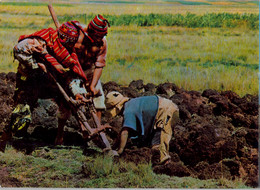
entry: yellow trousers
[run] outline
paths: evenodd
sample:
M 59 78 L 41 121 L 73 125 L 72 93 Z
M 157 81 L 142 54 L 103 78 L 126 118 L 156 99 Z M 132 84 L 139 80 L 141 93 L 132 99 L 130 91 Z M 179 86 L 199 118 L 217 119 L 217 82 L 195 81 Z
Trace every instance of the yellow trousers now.
M 158 147 L 160 152 L 160 163 L 162 163 L 170 158 L 169 151 L 169 143 L 171 139 L 172 135 L 172 125 L 178 117 L 179 115 L 179 110 L 176 104 L 175 104 L 170 100 L 165 98 L 159 97 L 159 106 L 155 121 L 154 129 L 156 129 L 161 128 L 161 132 L 160 143 Z

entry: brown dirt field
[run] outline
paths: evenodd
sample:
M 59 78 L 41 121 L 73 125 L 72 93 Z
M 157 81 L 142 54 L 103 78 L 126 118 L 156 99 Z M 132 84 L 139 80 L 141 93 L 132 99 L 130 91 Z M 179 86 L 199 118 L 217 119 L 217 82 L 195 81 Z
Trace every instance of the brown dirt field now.
M 170 146 L 171 161 L 165 165 L 152 167 L 155 173 L 161 173 L 177 177 L 190 176 L 202 179 L 217 179 L 223 177 L 230 179 L 240 178 L 247 179 L 246 184 L 252 187 L 258 187 L 258 96 L 254 96 L 249 94 L 243 97 L 239 97 L 236 93 L 229 91 L 220 92 L 210 89 L 206 89 L 202 92 L 184 90 L 172 83 L 166 83 L 158 85 L 150 84 L 143 84 L 142 80 L 133 81 L 127 86 L 122 86 L 114 82 L 109 82 L 102 85 L 105 93 L 116 90 L 131 98 L 147 95 L 151 95 L 156 94 L 169 99 L 178 105 L 180 112 L 180 119 L 177 124 L 173 127 L 173 135 Z M 18 135 L 39 139 L 41 143 L 31 143 L 26 140 L 14 141 L 10 142 L 15 148 L 25 150 L 29 154 L 33 151 L 35 147 L 44 145 L 46 143 L 53 144 L 57 128 L 57 120 L 56 115 L 57 105 L 50 99 L 41 99 L 33 113 L 33 122 L 25 133 L 17 134 Z M 10 114 L 13 108 L 13 102 L 12 97 L 14 93 L 15 85 L 15 73 L 0 73 L 0 135 L 4 126 L 9 122 Z M 151 159 L 151 149 L 146 147 L 137 148 L 129 142 L 125 151 L 121 158 L 132 162 L 139 163 L 144 162 L 148 163 Z M 65 128 L 64 145 L 81 145 L 84 143 L 75 118 L 71 117 L 67 123 Z M 112 143 L 118 135 L 122 122 L 122 117 L 111 118 L 102 117 L 102 123 L 109 123 L 114 129 L 107 133 Z M 19 181 L 8 178 L 8 168 L 0 167 L 0 182 L 3 186 L 7 187 L 11 184 L 19 187 Z

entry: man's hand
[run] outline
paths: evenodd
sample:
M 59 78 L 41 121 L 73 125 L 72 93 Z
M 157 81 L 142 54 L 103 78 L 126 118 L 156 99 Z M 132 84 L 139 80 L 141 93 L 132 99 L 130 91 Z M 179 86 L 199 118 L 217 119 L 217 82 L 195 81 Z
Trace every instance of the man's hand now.
M 57 70 L 63 74 L 64 74 L 69 71 L 71 70 L 69 68 L 65 68 L 61 65 L 56 65 L 54 66 L 56 70 Z
M 88 102 L 88 100 L 82 95 L 78 93 L 78 94 L 75 95 L 75 99 L 78 101 L 83 102 Z
M 38 63 L 38 65 L 46 74 L 47 72 L 47 70 L 45 65 L 41 63 Z
M 123 152 L 124 150 L 125 149 L 121 149 L 121 148 L 117 151 L 120 156 Z
M 63 68 L 63 72 L 65 73 L 70 71 L 70 68 Z
M 97 90 L 95 87 L 91 86 L 90 85 L 90 89 L 94 97 L 95 96 L 100 96 L 101 94 L 100 90 Z

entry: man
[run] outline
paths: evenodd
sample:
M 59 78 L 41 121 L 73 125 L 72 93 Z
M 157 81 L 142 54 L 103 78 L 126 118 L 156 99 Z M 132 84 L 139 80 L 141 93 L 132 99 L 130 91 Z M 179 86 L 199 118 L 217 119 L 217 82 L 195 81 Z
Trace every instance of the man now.
M 105 99 L 100 80 L 103 68 L 106 64 L 107 48 L 107 39 L 106 41 L 107 30 L 110 25 L 107 19 L 106 19 L 101 15 L 97 15 L 87 26 L 81 25 L 82 31 L 81 29 L 79 39 L 75 45 L 75 47 L 79 60 L 88 80 L 89 81 L 87 85 L 93 94 L 94 96 L 101 93 L 101 96 L 93 100 L 96 108 L 99 112 L 99 116 L 101 120 L 101 110 L 105 108 L 104 99 Z
M 74 47 L 76 51 L 80 63 L 85 73 L 87 80 L 86 85 L 88 91 L 92 93 L 93 97 L 93 102 L 95 107 L 97 111 L 97 116 L 101 122 L 101 112 L 106 108 L 104 103 L 105 99 L 103 90 L 101 84 L 100 78 L 102 74 L 103 66 L 104 68 L 106 64 L 107 48 L 107 42 L 106 38 L 107 32 L 108 27 L 110 27 L 108 20 L 101 15 L 97 15 L 90 22 L 87 27 L 83 24 L 77 23 L 77 25 L 80 30 L 80 32 L 78 40 Z M 64 106 L 60 112 L 59 120 L 58 133 L 56 140 L 55 139 L 55 144 L 59 145 L 63 143 L 63 133 L 65 124 L 67 120 L 71 114 L 69 109 Z
M 119 114 L 123 114 L 123 124 L 119 139 L 120 143 L 119 142 L 118 155 L 122 154 L 124 150 L 127 143 L 128 137 L 130 137 L 139 143 L 139 146 L 152 146 L 152 150 L 156 150 L 160 152 L 160 156 L 159 161 L 151 161 L 155 164 L 162 164 L 170 159 L 169 150 L 169 143 L 171 139 L 172 135 L 172 130 L 171 125 L 178 120 L 179 110 L 176 104 L 169 100 L 156 95 L 152 96 L 146 96 L 130 99 L 115 91 L 111 91 L 113 92 L 108 93 L 105 100 L 107 108 L 107 112 L 113 117 Z M 154 153 L 157 151 L 151 151 Z
M 56 30 L 51 28 L 43 29 L 32 34 L 20 36 L 18 43 L 14 48 L 14 58 L 18 60 L 19 62 L 16 81 L 16 88 L 14 98 L 15 108 L 12 113 L 11 117 L 11 121 L 8 126 L 6 126 L 0 140 L 0 151 L 5 151 L 6 143 L 16 131 L 27 128 L 31 121 L 31 113 L 35 106 L 39 97 L 44 93 L 47 95 L 51 95 L 50 88 L 47 88 L 47 83 L 51 83 L 46 74 L 47 70 L 52 72 L 64 85 L 68 86 L 68 82 L 73 78 L 78 77 L 85 81 L 88 80 L 87 79 L 80 65 L 76 54 L 73 48 L 79 37 L 79 30 L 77 27 L 78 21 L 70 21 L 63 24 Z M 58 94 L 58 91 L 53 94 Z M 57 88 L 56 86 L 52 88 Z M 56 97 L 57 100 L 60 99 Z

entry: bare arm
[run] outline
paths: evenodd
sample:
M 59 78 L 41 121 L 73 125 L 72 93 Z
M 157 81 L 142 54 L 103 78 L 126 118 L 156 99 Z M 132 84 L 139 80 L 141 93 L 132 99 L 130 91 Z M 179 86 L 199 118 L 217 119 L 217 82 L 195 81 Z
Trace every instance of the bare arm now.
M 103 38 L 103 43 L 104 43 L 100 50 L 100 52 L 97 58 L 95 65 L 96 67 L 93 74 L 93 78 L 90 85 L 90 89 L 93 93 L 95 95 L 100 92 L 95 88 L 102 74 L 103 66 L 104 68 L 106 64 L 107 48 L 107 42 L 106 38 Z
M 126 145 L 128 137 L 128 130 L 129 129 L 125 128 L 121 131 L 120 141 L 119 150 L 118 149 L 118 154 L 122 154 Z
M 90 89 L 93 93 L 93 95 L 97 95 L 99 92 L 100 91 L 95 88 L 98 82 L 98 81 L 100 78 L 101 77 L 103 68 L 102 67 L 100 68 L 95 68 L 93 75 L 93 78 L 90 85 Z

